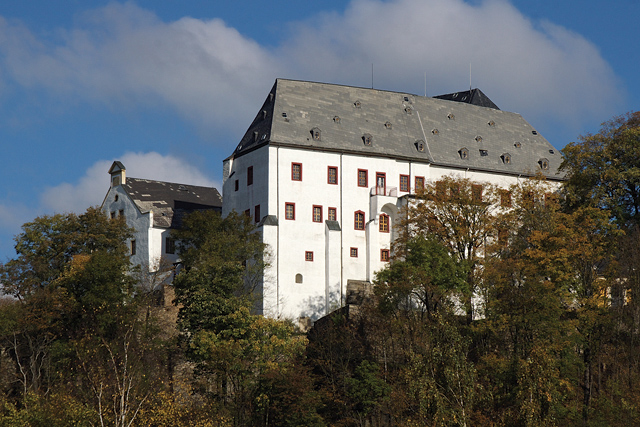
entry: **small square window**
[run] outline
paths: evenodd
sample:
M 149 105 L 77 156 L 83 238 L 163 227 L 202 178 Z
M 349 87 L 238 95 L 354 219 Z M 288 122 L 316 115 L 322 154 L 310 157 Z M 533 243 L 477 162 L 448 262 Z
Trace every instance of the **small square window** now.
M 409 175 L 400 175 L 400 191 L 405 192 L 409 192 L 410 188 L 409 187 Z
M 358 257 L 358 248 L 354 247 L 351 247 L 350 250 L 350 256 L 353 257 Z
M 288 220 L 295 220 L 295 204 L 293 203 L 285 203 L 285 219 Z
M 305 251 L 305 261 L 308 261 L 313 262 L 314 258 L 313 251 Z
M 388 249 L 381 249 L 380 254 L 380 260 L 383 262 L 388 262 L 390 259 L 390 250 Z
M 368 170 L 358 169 L 358 186 L 361 187 L 367 187 L 368 185 Z
M 294 181 L 302 181 L 302 164 L 300 163 L 292 163 L 291 174 L 291 179 Z
M 328 176 L 327 180 L 329 184 L 338 184 L 338 168 L 336 167 L 329 166 L 328 169 Z
M 253 184 L 253 166 L 249 166 L 247 170 L 247 186 L 248 186 Z
M 312 218 L 313 222 L 322 222 L 322 206 L 314 205 L 313 207 L 312 214 Z
M 506 190 L 501 190 L 500 193 L 500 203 L 501 207 L 510 207 L 512 206 L 511 193 L 510 191 Z
M 334 207 L 329 207 L 328 210 L 328 220 L 332 221 L 336 221 L 337 219 L 337 209 Z

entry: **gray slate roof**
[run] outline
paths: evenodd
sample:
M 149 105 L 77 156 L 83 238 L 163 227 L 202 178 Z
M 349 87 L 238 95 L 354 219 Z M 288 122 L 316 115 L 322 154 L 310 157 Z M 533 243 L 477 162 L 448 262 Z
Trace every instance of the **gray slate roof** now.
M 206 210 L 210 209 L 221 211 L 222 203 L 222 198 L 217 189 L 210 187 L 188 185 L 127 177 L 126 182 L 122 187 L 134 202 L 140 211 L 145 213 L 153 210 L 154 226 L 164 228 L 180 228 L 184 214 L 199 210 Z
M 540 172 L 552 179 L 562 179 L 563 175 L 557 172 L 562 160 L 560 153 L 519 114 L 500 110 L 480 91 L 476 89 L 468 93 L 480 104 L 495 106 L 491 108 L 461 101 L 461 96 L 445 95 L 446 100 L 403 93 L 322 83 L 277 79 L 265 102 L 232 155 L 237 157 L 267 144 L 281 146 L 373 156 L 378 156 L 429 163 L 434 165 L 514 175 L 532 176 Z M 313 130 L 319 130 L 320 140 L 314 139 Z

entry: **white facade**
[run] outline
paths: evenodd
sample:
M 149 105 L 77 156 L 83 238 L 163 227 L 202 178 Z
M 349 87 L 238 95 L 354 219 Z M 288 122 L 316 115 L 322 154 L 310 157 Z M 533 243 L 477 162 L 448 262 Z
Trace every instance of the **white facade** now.
M 264 106 L 233 155 L 224 161 L 223 194 L 223 216 L 232 211 L 251 214 L 270 250 L 270 265 L 263 279 L 262 311 L 266 316 L 314 320 L 345 304 L 347 282 L 351 281 L 373 281 L 376 273 L 386 265 L 399 211 L 416 184 L 416 178 L 434 182 L 444 175 L 453 175 L 506 187 L 535 173 L 535 167 L 543 157 L 532 156 L 534 141 L 536 150 L 553 159 L 554 167 L 559 164 L 550 145 L 517 115 L 493 109 L 440 100 L 412 98 L 415 114 L 406 107 L 407 95 L 323 84 L 278 80 Z M 491 150 L 493 162 L 504 166 L 483 166 L 486 159 L 461 156 L 460 152 L 478 141 L 477 131 L 462 121 L 470 116 L 489 136 L 496 125 L 490 118 L 502 119 L 503 141 L 485 141 L 480 150 Z M 513 164 L 504 160 L 506 152 L 521 149 L 522 144 L 510 134 L 523 133 L 530 169 L 512 172 Z M 431 124 L 419 114 L 431 113 L 443 116 L 439 124 Z M 397 96 L 401 113 L 388 113 L 386 105 Z M 458 118 L 454 128 L 446 113 L 453 108 Z M 425 123 L 434 131 L 429 138 L 424 131 Z M 373 144 L 367 145 L 365 137 L 372 134 Z M 427 140 L 427 150 L 416 144 Z M 365 111 L 365 105 L 375 103 L 369 112 Z M 415 132 L 417 136 L 405 137 L 408 132 Z M 523 154 L 513 160 L 524 161 Z M 416 125 L 406 124 L 412 119 Z

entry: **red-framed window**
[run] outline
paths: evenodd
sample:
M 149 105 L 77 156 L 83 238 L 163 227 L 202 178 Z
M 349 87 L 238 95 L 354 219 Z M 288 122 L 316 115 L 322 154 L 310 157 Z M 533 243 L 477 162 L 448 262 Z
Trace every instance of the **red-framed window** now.
M 354 214 L 354 229 L 357 230 L 364 230 L 365 219 L 365 215 L 363 211 L 356 211 Z
M 382 232 L 388 233 L 390 229 L 390 217 L 384 213 L 379 216 L 379 231 Z
M 380 254 L 380 260 L 383 262 L 388 262 L 390 259 L 390 250 L 388 249 L 381 249 Z
M 253 166 L 249 166 L 247 169 L 247 186 L 252 185 L 253 183 Z
M 400 191 L 403 192 L 409 192 L 410 190 L 409 179 L 409 175 L 400 174 Z
M 358 257 L 358 248 L 354 247 L 351 247 L 350 250 L 350 256 L 353 257 Z
M 238 191 L 239 189 L 239 180 L 236 179 L 234 183 L 234 191 Z
M 333 221 L 337 221 L 337 208 L 333 207 L 329 207 L 328 210 L 328 220 Z
M 317 205 L 313 205 L 312 212 L 312 221 L 315 222 L 322 222 L 322 206 Z
M 474 203 L 478 203 L 482 202 L 482 195 L 483 189 L 482 185 L 474 184 L 472 186 L 472 200 Z
M 313 262 L 314 258 L 314 256 L 313 251 L 305 251 L 305 261 L 308 261 Z
M 425 180 L 423 176 L 416 176 L 415 179 L 415 183 L 414 187 L 415 191 L 420 191 L 424 190 Z
M 285 203 L 285 219 L 288 220 L 295 220 L 295 203 Z
M 330 166 L 328 167 L 328 171 L 327 180 L 328 184 L 338 184 L 338 168 L 334 166 Z
M 500 201 L 501 207 L 512 207 L 511 192 L 507 190 L 500 190 Z
M 303 164 L 299 163 L 292 162 L 291 171 L 291 179 L 294 181 L 302 181 L 302 165 Z
M 357 183 L 359 187 L 368 187 L 368 171 L 364 169 L 358 169 Z
M 261 219 L 260 210 L 260 205 L 256 205 L 254 208 L 254 222 L 258 223 Z
M 379 195 L 386 195 L 386 173 L 382 172 L 376 172 L 376 194 Z

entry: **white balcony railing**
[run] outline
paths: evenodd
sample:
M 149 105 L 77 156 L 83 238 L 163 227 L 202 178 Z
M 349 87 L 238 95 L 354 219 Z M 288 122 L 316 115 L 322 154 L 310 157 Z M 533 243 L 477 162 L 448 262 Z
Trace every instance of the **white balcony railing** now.
M 381 187 L 375 186 L 377 187 L 371 187 L 370 191 L 370 195 L 373 196 L 375 195 L 380 196 L 398 197 L 397 194 L 397 187 Z

